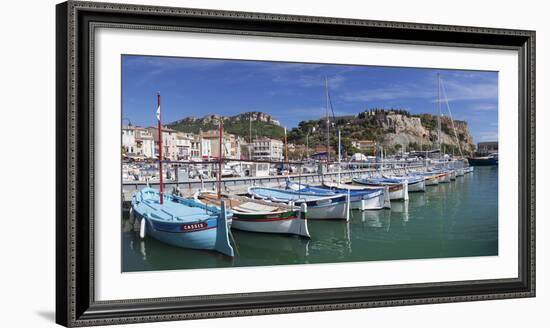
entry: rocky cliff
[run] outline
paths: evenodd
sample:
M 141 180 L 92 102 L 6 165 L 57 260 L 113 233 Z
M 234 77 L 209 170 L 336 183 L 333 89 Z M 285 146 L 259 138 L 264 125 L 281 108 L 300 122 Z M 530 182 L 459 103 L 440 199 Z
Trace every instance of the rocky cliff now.
M 334 131 L 340 128 L 344 148 L 349 153 L 357 150 L 352 149 L 352 141 L 365 140 L 375 141 L 390 153 L 395 152 L 404 147 L 409 150 L 425 150 L 437 148 L 438 130 L 437 116 L 429 114 L 412 114 L 406 111 L 393 109 L 389 110 L 381 109 L 375 109 L 360 113 L 356 116 L 336 117 L 331 120 L 333 124 L 330 143 L 334 147 L 338 146 Z M 457 137 L 463 153 L 469 153 L 474 150 L 473 139 L 469 132 L 467 123 L 463 121 L 454 121 L 454 128 L 450 117 L 441 116 L 441 131 L 439 135 L 443 150 L 449 153 L 459 154 L 457 142 Z M 289 133 L 289 142 L 298 143 L 305 143 L 305 138 L 309 130 L 309 142 L 310 146 L 326 144 L 326 123 L 324 119 L 300 122 L 299 126 Z M 315 134 L 310 132 L 316 130 Z

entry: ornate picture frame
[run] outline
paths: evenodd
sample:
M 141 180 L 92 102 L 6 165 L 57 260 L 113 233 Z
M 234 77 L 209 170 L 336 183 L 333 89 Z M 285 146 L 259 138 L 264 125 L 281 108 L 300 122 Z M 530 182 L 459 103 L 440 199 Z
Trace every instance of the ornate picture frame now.
M 83 326 L 207 318 L 331 310 L 528 297 L 535 297 L 535 32 L 531 31 L 333 18 L 222 11 L 74 1 L 57 4 L 56 49 L 56 264 L 56 322 L 65 326 Z M 336 288 L 257 292 L 251 293 L 97 301 L 94 295 L 95 278 L 94 203 L 95 190 L 94 179 L 94 33 L 98 27 L 142 30 L 177 31 L 347 41 L 462 48 L 505 49 L 517 52 L 519 60 L 519 87 L 518 194 L 518 278 L 492 279 L 397 285 L 344 287 Z

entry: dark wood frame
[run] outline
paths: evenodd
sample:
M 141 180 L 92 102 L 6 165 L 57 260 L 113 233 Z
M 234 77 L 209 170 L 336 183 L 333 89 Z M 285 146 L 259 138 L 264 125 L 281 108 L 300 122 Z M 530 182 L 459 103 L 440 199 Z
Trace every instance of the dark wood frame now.
M 535 297 L 535 31 L 530 31 L 332 18 L 221 11 L 70 1 L 57 5 L 56 46 L 56 212 L 56 250 L 56 322 L 66 326 L 81 326 L 282 313 L 464 301 L 526 297 Z M 95 301 L 94 296 L 94 214 L 93 210 L 94 190 L 94 135 L 93 71 L 93 44 L 94 32 L 96 27 L 193 31 L 208 33 L 221 33 L 286 37 L 395 43 L 418 45 L 437 45 L 516 50 L 519 55 L 519 205 L 518 214 L 519 236 L 519 277 L 514 279 L 487 280 L 325 289 L 153 299 L 135 299 L 111 301 Z

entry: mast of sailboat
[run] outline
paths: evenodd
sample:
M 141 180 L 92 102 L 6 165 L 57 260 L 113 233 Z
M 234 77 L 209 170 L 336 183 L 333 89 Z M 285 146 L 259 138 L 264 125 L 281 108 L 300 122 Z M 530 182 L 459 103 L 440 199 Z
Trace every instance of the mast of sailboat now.
M 284 131 L 284 139 L 285 153 L 285 157 L 286 165 L 287 175 L 289 175 L 290 171 L 289 161 L 288 152 L 287 134 L 287 130 L 285 126 Z
M 446 91 L 445 86 L 442 80 L 441 79 L 441 84 L 444 100 L 445 98 L 446 105 L 449 115 L 449 117 L 451 121 L 451 125 L 453 129 L 455 137 L 456 142 L 459 149 L 460 156 L 463 157 L 463 152 L 462 154 L 461 146 L 459 141 L 457 132 L 455 127 L 454 122 L 451 111 L 447 95 Z
M 437 73 L 437 89 L 438 89 L 437 93 L 438 99 L 437 97 L 438 111 L 437 121 L 438 133 L 438 143 L 439 155 L 441 158 L 441 142 L 440 138 L 441 130 L 441 98 L 440 94 L 441 86 L 440 79 L 440 75 L 441 74 Z
M 339 128 L 337 129 L 338 139 L 338 185 L 342 184 L 341 183 L 341 132 Z
M 220 116 L 219 127 L 219 153 L 218 160 L 219 158 L 218 165 L 217 190 L 218 198 L 221 198 L 221 185 L 222 171 L 223 151 L 222 143 L 223 139 L 222 135 L 223 131 L 223 121 L 221 117 Z
M 158 123 L 158 134 L 159 160 L 159 164 L 160 186 L 160 191 L 159 195 L 160 199 L 160 204 L 163 204 L 163 178 L 162 155 L 162 135 L 161 112 L 161 103 L 160 92 L 157 92 L 157 110 L 156 114 Z
M 325 84 L 326 104 L 326 136 L 327 164 L 327 174 L 328 172 L 329 165 L 330 159 L 330 137 L 329 130 L 330 126 L 329 115 L 329 97 L 328 84 L 328 80 L 326 76 L 325 77 Z
M 249 161 L 251 158 L 251 154 L 252 136 L 252 131 L 251 133 L 252 127 L 252 123 L 251 125 L 252 119 L 252 113 L 250 113 L 249 118 L 249 138 L 248 153 L 248 157 Z

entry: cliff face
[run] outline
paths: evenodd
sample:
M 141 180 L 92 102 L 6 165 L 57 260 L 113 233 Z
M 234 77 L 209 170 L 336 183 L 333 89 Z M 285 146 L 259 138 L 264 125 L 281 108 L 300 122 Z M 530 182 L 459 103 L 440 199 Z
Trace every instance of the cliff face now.
M 387 114 L 376 119 L 384 132 L 380 141 L 384 147 L 394 147 L 397 145 L 403 145 L 407 146 L 412 143 L 425 146 L 435 144 L 438 138 L 437 117 L 431 115 L 425 114 L 419 117 L 396 114 Z M 454 121 L 454 130 L 451 121 L 449 117 L 441 117 L 441 124 L 440 143 L 446 145 L 456 145 L 457 136 L 463 151 L 468 152 L 474 150 L 473 140 L 468 130 L 466 122 L 462 121 Z M 454 132 L 456 128 L 456 137 Z
M 261 112 L 245 112 L 232 116 L 222 116 L 215 114 L 207 115 L 201 118 L 193 117 L 188 117 L 171 123 L 168 125 L 175 125 L 181 123 L 190 123 L 207 125 L 212 124 L 210 125 L 218 124 L 220 118 L 224 120 L 224 124 L 227 121 L 231 122 L 246 121 L 248 122 L 249 120 L 262 122 L 280 126 L 280 122 L 268 114 Z

